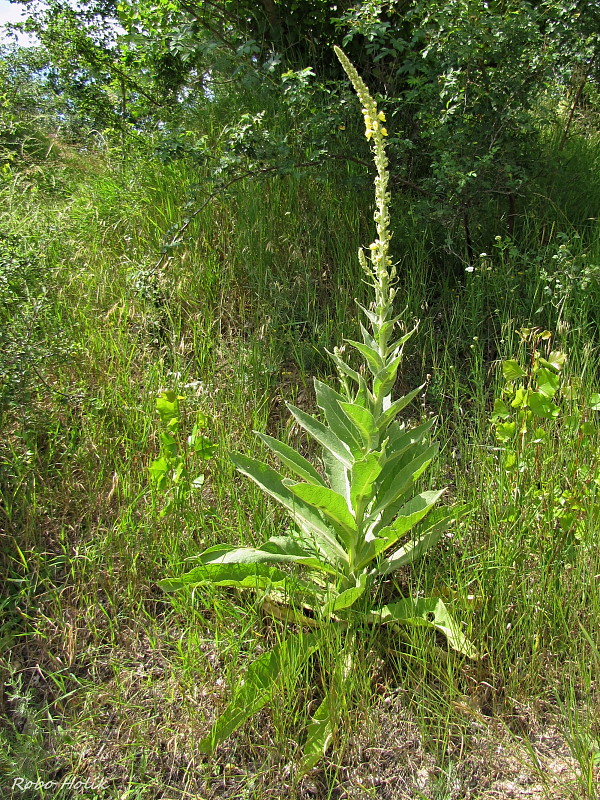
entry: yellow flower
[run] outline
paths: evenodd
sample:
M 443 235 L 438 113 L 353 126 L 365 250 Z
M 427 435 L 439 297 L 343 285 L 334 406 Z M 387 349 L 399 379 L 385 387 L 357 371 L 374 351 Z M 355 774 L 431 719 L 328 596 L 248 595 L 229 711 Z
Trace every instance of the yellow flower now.
M 380 111 L 378 114 L 378 119 L 383 122 L 387 121 L 386 120 L 385 115 L 383 111 Z

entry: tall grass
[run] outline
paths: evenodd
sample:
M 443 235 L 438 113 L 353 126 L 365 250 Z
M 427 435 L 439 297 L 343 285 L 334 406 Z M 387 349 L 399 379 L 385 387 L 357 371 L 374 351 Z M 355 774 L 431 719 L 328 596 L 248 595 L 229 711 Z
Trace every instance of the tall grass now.
M 466 665 L 429 634 L 360 642 L 322 635 L 319 662 L 338 682 L 339 737 L 322 770 L 296 782 L 297 738 L 322 696 L 323 677 L 310 663 L 298 681 L 282 679 L 275 708 L 256 717 L 208 762 L 194 749 L 252 660 L 281 634 L 276 624 L 261 618 L 258 606 L 236 594 L 191 593 L 167 602 L 155 581 L 217 540 L 255 544 L 278 530 L 283 518 L 259 492 L 232 473 L 229 451 L 256 452 L 254 427 L 304 443 L 284 412 L 285 399 L 312 411 L 311 378 L 330 369 L 322 354 L 355 327 L 355 298 L 364 296 L 355 251 L 367 241 L 368 210 L 331 175 L 239 183 L 214 200 L 189 228 L 185 242 L 156 270 L 163 233 L 180 221 L 187 188 L 205 178 L 198 166 L 105 156 L 54 181 L 14 173 L 1 186 L 0 229 L 16 236 L 27 257 L 44 259 L 43 300 L 21 366 L 23 377 L 3 409 L 0 457 L 3 588 L 0 669 L 6 718 L 0 737 L 1 785 L 18 797 L 70 797 L 66 776 L 99 781 L 98 797 L 342 797 L 464 797 L 472 780 L 484 788 L 495 779 L 484 763 L 505 747 L 507 774 L 516 775 L 518 762 L 549 793 L 593 798 L 597 789 L 600 730 L 598 626 L 600 619 L 597 433 L 586 443 L 560 417 L 537 468 L 514 478 L 504 471 L 488 417 L 501 385 L 500 360 L 519 356 L 519 327 L 548 328 L 568 357 L 566 369 L 583 402 L 600 387 L 598 361 L 599 228 L 583 196 L 599 196 L 595 146 L 591 138 L 573 137 L 565 154 L 567 178 L 540 179 L 540 207 L 529 206 L 514 241 L 500 239 L 470 272 L 444 271 L 428 246 L 427 224 L 411 217 L 403 202 L 397 205 L 396 239 L 401 263 L 398 302 L 422 322 L 407 354 L 403 389 L 428 374 L 428 388 L 412 416 L 438 414 L 443 453 L 432 482 L 449 486 L 453 500 L 471 503 L 472 511 L 438 555 L 397 579 L 402 589 L 443 596 L 483 654 L 481 661 Z M 189 420 L 197 409 L 210 416 L 208 434 L 219 446 L 201 491 L 166 517 L 146 471 L 160 450 L 155 396 L 167 387 L 186 395 Z M 561 534 L 556 514 L 565 492 L 582 499 L 576 537 Z M 344 657 L 351 649 L 357 669 L 349 678 L 343 671 Z M 16 777 L 31 778 L 29 794 L 12 788 Z M 574 175 L 589 188 L 577 194 Z

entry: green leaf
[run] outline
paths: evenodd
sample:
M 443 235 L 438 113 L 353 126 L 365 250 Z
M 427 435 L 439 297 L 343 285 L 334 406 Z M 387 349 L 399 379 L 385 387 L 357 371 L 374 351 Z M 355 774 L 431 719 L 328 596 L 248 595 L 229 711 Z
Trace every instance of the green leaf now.
M 341 409 L 340 404 L 346 400 L 343 396 L 321 381 L 314 379 L 317 404 L 323 411 L 328 425 L 336 436 L 347 445 L 353 455 L 357 455 L 362 451 L 363 443 L 360 432 L 347 416 Z
M 470 658 L 477 658 L 478 654 L 475 648 L 462 632 L 441 599 L 437 598 L 406 598 L 398 602 L 386 605 L 381 608 L 371 612 L 368 616 L 369 621 L 384 623 L 396 622 L 405 625 L 413 625 L 431 627 L 443 633 L 446 637 L 451 647 Z
M 299 424 L 317 441 L 328 450 L 347 468 L 351 468 L 354 459 L 350 450 L 333 432 L 330 428 L 327 427 L 310 415 L 288 403 L 288 408 Z
M 551 368 L 557 372 L 560 372 L 566 362 L 567 357 L 565 353 L 561 351 L 553 351 L 549 354 L 548 359 L 540 357 L 539 362 L 542 366 Z
M 355 301 L 357 305 L 363 312 L 367 317 L 373 326 L 377 325 L 379 321 L 379 317 L 377 313 L 368 309 L 356 300 Z
M 166 579 L 159 581 L 159 585 L 165 592 L 173 592 L 185 587 L 191 588 L 210 584 L 214 585 L 258 589 L 267 589 L 271 587 L 289 582 L 289 576 L 277 568 L 267 564 L 251 562 L 252 563 L 215 563 L 201 564 L 181 576 Z
M 307 738 L 303 750 L 303 757 L 300 764 L 299 771 L 301 775 L 313 769 L 324 757 L 331 742 L 332 736 L 332 725 L 330 713 L 330 698 L 327 694 L 316 711 L 307 729 Z
M 361 435 L 364 446 L 370 448 L 377 442 L 378 432 L 372 413 L 362 405 L 345 402 L 340 402 L 340 407 L 345 414 L 359 431 Z
M 386 431 L 388 427 L 400 411 L 401 411 L 414 400 L 417 395 L 422 391 L 426 384 L 422 384 L 410 393 L 398 399 L 391 404 L 389 408 L 382 413 L 376 421 L 376 425 L 381 432 Z
M 338 368 L 341 373 L 353 379 L 356 383 L 360 383 L 360 377 L 359 373 L 354 370 L 335 353 L 325 350 L 332 359 Z
M 494 406 L 491 418 L 491 422 L 496 422 L 499 420 L 504 420 L 508 419 L 510 415 L 510 411 L 507 405 L 500 399 L 495 399 Z
M 167 425 L 174 420 L 177 420 L 179 415 L 179 400 L 186 399 L 182 396 L 178 395 L 172 391 L 163 392 L 156 400 L 156 408 L 159 414 L 162 423 Z
M 258 437 L 272 450 L 289 469 L 302 479 L 310 483 L 325 485 L 324 480 L 308 460 L 291 447 L 275 438 L 263 433 L 255 432 Z
M 389 344 L 389 349 L 391 352 L 398 351 L 414 334 L 417 331 L 418 325 L 405 334 L 403 334 L 396 342 Z M 402 314 L 386 322 L 381 328 L 381 336 L 387 336 L 395 325 L 402 320 L 403 316 Z
M 419 559 L 438 542 L 442 534 L 446 531 L 450 524 L 465 513 L 466 507 L 460 508 L 453 507 L 450 511 L 441 510 L 433 513 L 434 521 L 429 520 L 430 527 L 415 539 L 409 542 L 389 556 L 380 567 L 380 574 L 385 575 Z
M 160 457 L 153 461 L 148 468 L 152 480 L 158 483 L 168 472 L 170 468 L 170 462 L 164 457 Z
M 212 442 L 209 438 L 204 435 L 197 432 L 189 440 L 194 453 L 205 461 L 213 457 L 218 448 L 218 446 Z
M 527 373 L 524 371 L 516 360 L 507 360 L 502 362 L 502 370 L 505 380 L 510 381 L 514 381 L 524 377 Z
M 600 394 L 594 392 L 589 399 L 589 403 L 590 409 L 596 411 L 600 411 Z
M 500 442 L 505 443 L 513 439 L 516 433 L 517 425 L 516 427 L 516 422 L 505 422 L 496 424 L 495 428 L 496 436 Z
M 337 493 L 344 495 L 349 492 L 349 481 L 348 472 L 344 466 L 328 450 L 323 450 L 322 457 L 326 475 L 331 488 Z
M 365 327 L 361 322 L 360 324 L 360 328 L 364 343 L 373 350 L 377 351 L 378 346 L 376 341 L 371 334 Z
M 374 483 L 379 476 L 382 470 L 379 453 L 370 453 L 364 458 L 355 462 L 352 468 L 350 484 L 350 498 L 356 518 L 361 517 L 365 507 L 372 498 Z
M 296 563 L 335 575 L 339 574 L 329 564 L 318 558 L 316 553 L 303 550 L 299 547 L 294 548 L 295 552 L 286 551 L 274 541 L 270 540 L 260 548 L 242 547 L 237 547 L 226 545 L 218 545 L 207 549 L 199 557 L 202 564 L 227 563 L 249 564 L 256 563 Z M 281 539 L 289 539 L 291 543 L 295 541 L 290 537 L 281 537 Z
M 207 427 L 210 421 L 210 417 L 201 411 L 196 411 L 196 424 L 198 428 L 203 428 Z
M 406 534 L 428 514 L 446 490 L 442 489 L 437 491 L 426 491 L 415 496 L 399 509 L 397 517 L 392 524 L 377 532 L 377 538 L 374 543 L 378 555 L 385 551 Z
M 209 734 L 199 744 L 200 751 L 211 755 L 217 746 L 249 718 L 259 711 L 270 700 L 276 683 L 280 675 L 285 675 L 288 680 L 299 671 L 317 647 L 315 635 L 299 633 L 286 639 L 261 656 L 248 667 L 243 681 L 235 692 L 233 698 L 224 712 L 213 725 Z
M 321 511 L 334 524 L 335 528 L 348 550 L 355 545 L 358 532 L 355 520 L 348 508 L 346 500 L 343 496 L 326 487 L 303 483 L 286 484 L 292 493 L 311 506 Z
M 231 458 L 238 470 L 249 477 L 266 492 L 286 508 L 295 522 L 314 536 L 315 546 L 334 564 L 347 562 L 347 555 L 337 539 L 335 533 L 331 530 L 318 512 L 312 507 L 303 502 L 298 496 L 293 494 L 288 487 L 284 485 L 278 473 L 262 462 L 247 457 L 240 454 L 232 454 Z
M 548 440 L 548 433 L 542 428 L 536 428 L 532 434 L 532 443 L 537 444 L 544 442 Z
M 393 481 L 383 497 L 378 500 L 368 519 L 371 524 L 379 523 L 386 525 L 390 518 L 385 513 L 395 501 L 401 499 L 429 465 L 439 450 L 437 443 L 434 443 L 397 473 L 394 477 Z M 376 519 L 381 515 L 381 520 Z
M 394 464 L 399 458 L 404 457 L 411 448 L 416 448 L 424 443 L 425 438 L 435 423 L 435 417 L 415 427 L 405 430 L 396 423 L 392 423 L 388 431 L 388 441 L 385 449 L 386 455 L 386 461 L 385 466 L 386 470 L 395 468 Z
M 519 386 L 515 392 L 511 405 L 514 408 L 523 408 L 527 407 L 528 403 L 529 390 L 522 386 Z
M 341 592 L 335 597 L 326 603 L 322 610 L 323 617 L 326 617 L 336 612 L 350 607 L 363 595 L 367 585 L 368 576 L 366 572 L 359 576 L 359 582 L 357 586 L 351 587 Z
M 168 457 L 173 457 L 177 456 L 179 449 L 178 443 L 174 437 L 171 433 L 167 431 L 160 432 L 160 438 L 161 446 L 163 450 Z
M 364 357 L 373 375 L 378 375 L 384 368 L 384 364 L 377 350 L 363 343 L 352 340 L 347 340 L 345 341 L 359 351 Z
M 396 380 L 397 371 L 402 359 L 402 353 L 400 353 L 387 364 L 375 377 L 373 386 L 375 397 L 386 397 L 392 390 Z
M 536 378 L 537 380 L 537 388 L 541 394 L 548 398 L 552 398 L 558 390 L 559 384 L 559 376 L 554 372 L 544 367 L 543 367 L 538 370 Z
M 544 418 L 551 419 L 558 417 L 560 409 L 544 395 L 538 392 L 529 391 L 528 404 L 529 408 L 536 416 Z

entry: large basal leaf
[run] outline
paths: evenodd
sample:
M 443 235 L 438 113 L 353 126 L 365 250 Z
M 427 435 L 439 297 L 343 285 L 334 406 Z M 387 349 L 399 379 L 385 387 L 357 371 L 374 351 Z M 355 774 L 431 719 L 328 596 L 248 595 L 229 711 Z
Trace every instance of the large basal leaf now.
M 202 553 L 200 559 L 203 564 L 226 564 L 281 563 L 295 563 L 335 575 L 338 574 L 331 565 L 312 554 L 291 554 L 282 552 L 272 544 L 270 549 L 268 543 L 261 548 L 241 547 L 216 547 Z
M 288 408 L 299 424 L 317 441 L 325 448 L 331 452 L 336 458 L 348 468 L 350 468 L 354 459 L 350 450 L 333 432 L 331 429 L 324 425 L 313 417 L 300 409 L 288 404 Z
M 300 775 L 304 774 L 314 768 L 324 757 L 330 744 L 332 737 L 332 726 L 330 712 L 330 699 L 327 694 L 316 711 L 308 727 L 307 738 L 303 750 L 303 756 L 299 768 Z
M 244 680 L 226 709 L 213 725 L 209 734 L 199 744 L 200 751 L 211 755 L 217 746 L 249 718 L 259 711 L 270 700 L 278 677 L 283 673 L 289 678 L 299 671 L 317 647 L 316 635 L 299 633 L 286 639 L 264 654 L 250 665 L 245 675 Z
M 368 621 L 383 623 L 396 623 L 404 625 L 414 625 L 430 627 L 440 631 L 445 635 L 451 647 L 470 658 L 477 658 L 478 654 L 474 646 L 461 631 L 459 626 L 440 598 L 405 598 L 398 602 L 386 605 L 367 614 Z
M 289 576 L 277 568 L 264 563 L 210 563 L 199 565 L 184 575 L 159 581 L 159 585 L 164 591 L 173 592 L 185 587 L 192 588 L 209 584 L 242 588 L 267 589 L 273 586 L 287 584 L 289 580 Z
M 324 555 L 334 564 L 347 562 L 347 556 L 343 548 L 337 540 L 335 535 L 317 511 L 291 492 L 284 484 L 277 472 L 264 463 L 239 454 L 232 454 L 231 458 L 238 470 L 249 477 L 267 493 L 285 507 L 296 522 L 309 530 L 314 536 L 315 544 Z
M 291 447 L 275 438 L 263 433 L 255 432 L 259 437 L 279 458 L 295 475 L 310 483 L 325 485 L 324 480 L 309 461 Z

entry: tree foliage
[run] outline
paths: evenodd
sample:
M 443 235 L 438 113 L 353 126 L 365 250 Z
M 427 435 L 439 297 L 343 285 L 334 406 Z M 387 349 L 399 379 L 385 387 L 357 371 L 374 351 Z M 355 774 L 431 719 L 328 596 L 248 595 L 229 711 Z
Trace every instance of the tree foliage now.
M 392 120 L 396 135 L 389 143 L 395 176 L 439 231 L 439 243 L 462 261 L 471 262 L 477 249 L 489 246 L 490 235 L 512 232 L 535 179 L 547 166 L 539 145 L 541 122 L 551 116 L 563 126 L 563 147 L 577 106 L 598 91 L 599 10 L 592 0 L 507 0 L 482 3 L 477 0 L 378 0 L 332 5 L 321 0 L 263 1 L 257 4 L 242 0 L 120 0 L 87 0 L 74 6 L 63 0 L 30 0 L 26 29 L 36 33 L 47 53 L 49 84 L 79 128 L 160 131 L 159 150 L 165 158 L 193 155 L 211 163 L 217 184 L 247 173 L 268 174 L 337 159 L 365 161 L 366 151 L 348 109 L 349 89 L 332 49 L 341 42 Z M 224 108 L 219 142 L 203 140 L 202 111 L 208 104 Z

